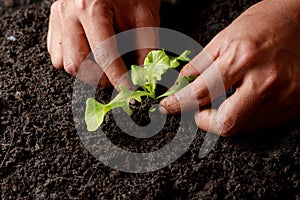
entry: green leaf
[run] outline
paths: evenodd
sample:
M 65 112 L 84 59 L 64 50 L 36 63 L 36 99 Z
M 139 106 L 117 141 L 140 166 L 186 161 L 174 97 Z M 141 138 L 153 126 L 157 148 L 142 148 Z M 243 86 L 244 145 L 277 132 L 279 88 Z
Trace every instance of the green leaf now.
M 190 83 L 194 81 L 197 77 L 198 76 L 192 75 L 188 76 L 185 77 L 188 82 Z
M 155 97 L 155 91 L 157 82 L 161 80 L 162 76 L 168 69 L 177 67 L 180 65 L 180 61 L 189 61 L 188 55 L 191 51 L 186 51 L 182 53 L 179 57 L 170 57 L 166 54 L 164 50 L 154 50 L 149 53 L 146 58 L 144 62 L 144 66 L 142 67 L 136 65 L 132 65 L 131 76 L 132 82 L 136 85 L 142 87 L 144 91 L 136 90 L 138 91 L 131 91 L 121 84 L 120 87 L 121 91 L 110 103 L 106 104 L 102 104 L 91 98 L 87 99 L 86 103 L 85 120 L 87 127 L 87 131 L 94 131 L 98 129 L 103 122 L 105 114 L 111 110 L 115 108 L 122 108 L 128 115 L 132 115 L 132 111 L 130 107 L 130 100 L 134 99 L 139 102 L 142 102 L 141 96 L 148 96 L 154 99 L 158 99 Z M 190 81 L 187 79 L 179 79 L 178 84 L 176 85 L 169 91 L 159 97 L 158 98 L 164 97 L 174 93 L 186 85 Z
M 160 98 L 168 96 L 173 94 L 180 90 L 186 86 L 191 82 L 196 79 L 196 76 L 190 76 L 186 77 L 182 76 L 183 77 L 179 77 L 177 83 L 169 90 L 163 94 L 158 97 L 157 98 L 157 99 Z
M 156 110 L 156 108 L 155 107 L 151 107 L 149 110 L 149 112 L 155 112 Z
M 190 52 L 191 51 L 187 50 L 185 51 L 178 57 L 171 57 L 170 60 L 170 68 L 178 68 L 176 67 L 180 66 L 179 60 L 180 61 L 187 62 L 191 60 L 187 57 L 190 53 Z
M 125 86 L 121 85 L 120 86 L 121 91 L 119 93 L 110 103 L 106 104 L 102 104 L 92 98 L 88 98 L 86 102 L 85 121 L 87 126 L 87 130 L 90 131 L 94 131 L 98 129 L 103 122 L 104 118 L 105 115 L 111 110 L 118 107 L 123 109 L 128 115 L 132 115 L 132 111 L 130 107 L 130 100 L 133 99 L 137 100 L 137 101 L 141 102 L 141 98 L 142 96 L 146 96 L 149 94 L 143 91 L 132 91 L 128 89 Z
M 121 90 L 117 96 L 108 104 L 106 105 L 110 105 L 111 110 L 112 109 L 120 107 L 121 108 L 129 115 L 131 115 L 132 112 L 129 105 L 131 104 L 129 104 L 131 97 L 131 95 L 135 92 L 126 88 L 125 86 L 121 85 L 119 86 Z
M 147 56 L 144 62 L 144 66 L 143 67 L 135 66 L 137 65 L 132 65 L 131 76 L 132 82 L 136 85 L 140 86 L 146 91 L 150 94 L 148 95 L 154 99 L 155 99 L 155 91 L 157 82 L 161 80 L 162 76 L 168 69 L 177 67 L 180 65 L 179 61 L 189 61 L 189 58 L 187 56 L 190 52 L 191 51 L 186 51 L 182 53 L 179 57 L 170 57 L 166 54 L 164 50 L 152 50 Z
M 87 130 L 90 131 L 94 131 L 98 129 L 99 127 L 103 122 L 105 114 L 109 111 L 106 106 L 100 103 L 94 99 L 92 98 L 88 98 L 86 102 L 85 121 L 87 126 Z
M 144 61 L 144 64 L 145 66 L 155 64 L 162 64 L 169 65 L 169 61 L 170 59 L 168 55 L 166 54 L 164 50 L 154 50 L 150 52 L 149 52 L 147 56 Z
M 149 96 L 149 93 L 145 91 L 136 90 L 136 92 L 135 90 L 131 96 L 131 98 L 137 100 L 139 102 L 141 102 L 142 101 L 141 97 L 144 96 Z
M 131 79 L 133 83 L 134 84 L 142 87 L 143 86 L 146 84 L 148 84 L 147 77 L 148 72 L 146 71 L 149 70 L 145 67 L 141 67 L 136 65 L 132 65 L 131 68 Z

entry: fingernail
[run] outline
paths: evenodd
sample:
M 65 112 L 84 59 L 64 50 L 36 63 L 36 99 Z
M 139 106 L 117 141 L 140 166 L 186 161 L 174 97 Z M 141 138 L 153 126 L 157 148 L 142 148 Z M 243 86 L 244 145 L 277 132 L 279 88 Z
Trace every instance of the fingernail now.
M 130 99 L 130 104 L 133 105 L 135 104 L 135 100 L 134 99 Z
M 160 105 L 159 107 L 159 111 L 164 114 L 168 114 L 167 109 Z
M 200 120 L 202 116 L 201 116 L 200 112 L 196 112 L 195 111 L 194 116 L 196 122 Z

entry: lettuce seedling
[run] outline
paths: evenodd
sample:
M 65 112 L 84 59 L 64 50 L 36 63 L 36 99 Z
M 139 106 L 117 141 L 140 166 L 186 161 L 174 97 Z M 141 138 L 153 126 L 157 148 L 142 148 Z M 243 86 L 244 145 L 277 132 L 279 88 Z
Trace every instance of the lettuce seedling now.
M 152 50 L 147 56 L 144 61 L 144 66 L 140 66 L 134 65 L 131 66 L 131 78 L 133 83 L 141 88 L 142 90 L 131 91 L 124 86 L 120 84 L 120 92 L 112 101 L 107 104 L 103 104 L 99 102 L 92 98 L 88 98 L 86 102 L 85 120 L 87 127 L 87 131 L 93 131 L 97 130 L 102 123 L 107 112 L 115 108 L 122 108 L 128 115 L 132 115 L 132 111 L 130 107 L 130 100 L 133 99 L 141 103 L 143 96 L 150 97 L 155 100 L 164 97 L 171 95 L 178 91 L 196 78 L 194 76 L 186 77 L 180 77 L 174 87 L 169 90 L 165 93 L 157 97 L 156 97 L 155 93 L 157 82 L 161 80 L 163 74 L 167 72 L 168 69 L 172 69 L 176 68 L 180 65 L 180 61 L 187 62 L 191 60 L 187 57 L 190 51 L 186 50 L 180 56 L 176 57 L 172 57 L 167 55 L 164 50 Z

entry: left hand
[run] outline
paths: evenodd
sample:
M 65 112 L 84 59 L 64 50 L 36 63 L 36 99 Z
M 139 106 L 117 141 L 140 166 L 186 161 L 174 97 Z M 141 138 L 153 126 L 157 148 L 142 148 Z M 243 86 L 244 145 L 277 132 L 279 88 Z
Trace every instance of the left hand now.
M 63 69 L 70 74 L 93 86 L 108 87 L 112 85 L 118 90 L 121 83 L 129 88 L 133 87 L 131 82 L 127 74 L 127 69 L 122 59 L 118 53 L 117 44 L 115 33 L 137 28 L 150 27 L 158 27 L 160 23 L 159 14 L 160 0 L 57 0 L 52 4 L 47 39 L 47 47 L 54 67 L 58 69 Z M 150 36 L 155 36 L 155 34 L 151 35 L 149 32 L 137 31 L 133 42 L 137 46 L 143 46 L 146 37 L 148 39 L 147 43 L 151 43 Z M 137 64 L 141 65 L 145 57 L 151 49 L 144 48 L 136 50 Z M 97 63 L 91 60 L 86 59 L 91 51 Z M 157 43 L 154 39 L 153 44 Z

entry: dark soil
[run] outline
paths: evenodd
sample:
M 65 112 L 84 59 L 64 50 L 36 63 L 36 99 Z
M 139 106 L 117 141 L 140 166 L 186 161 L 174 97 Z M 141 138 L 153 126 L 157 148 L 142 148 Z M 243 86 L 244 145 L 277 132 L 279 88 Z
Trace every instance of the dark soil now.
M 1 186 L 0 199 L 192 199 L 300 199 L 300 125 L 279 130 L 274 134 L 254 133 L 251 137 L 239 136 L 228 139 L 220 138 L 212 151 L 203 159 L 198 158 L 198 153 L 205 134 L 200 131 L 188 151 L 176 161 L 167 167 L 153 172 L 138 174 L 120 172 L 104 165 L 90 154 L 85 148 L 77 133 L 72 112 L 72 96 L 74 79 L 63 71 L 55 70 L 51 65 L 45 44 L 50 3 L 46 1 L 40 4 L 33 4 L 5 12 L 0 18 L 0 127 L 0 182 Z M 195 3 L 187 0 L 178 7 L 162 7 L 162 26 L 179 30 L 189 35 L 204 45 L 256 0 L 208 0 L 204 3 Z M 179 116 L 169 116 L 165 128 L 156 136 L 148 140 L 136 139 L 121 132 L 109 114 L 103 127 L 107 135 L 116 145 L 131 151 L 152 151 L 160 148 L 174 137 Z M 110 91 L 98 91 L 98 98 L 108 102 L 110 95 Z M 11 41 L 11 36 L 15 37 L 16 41 Z M 135 112 L 141 113 L 137 106 Z M 147 107 L 148 103 L 142 105 Z

